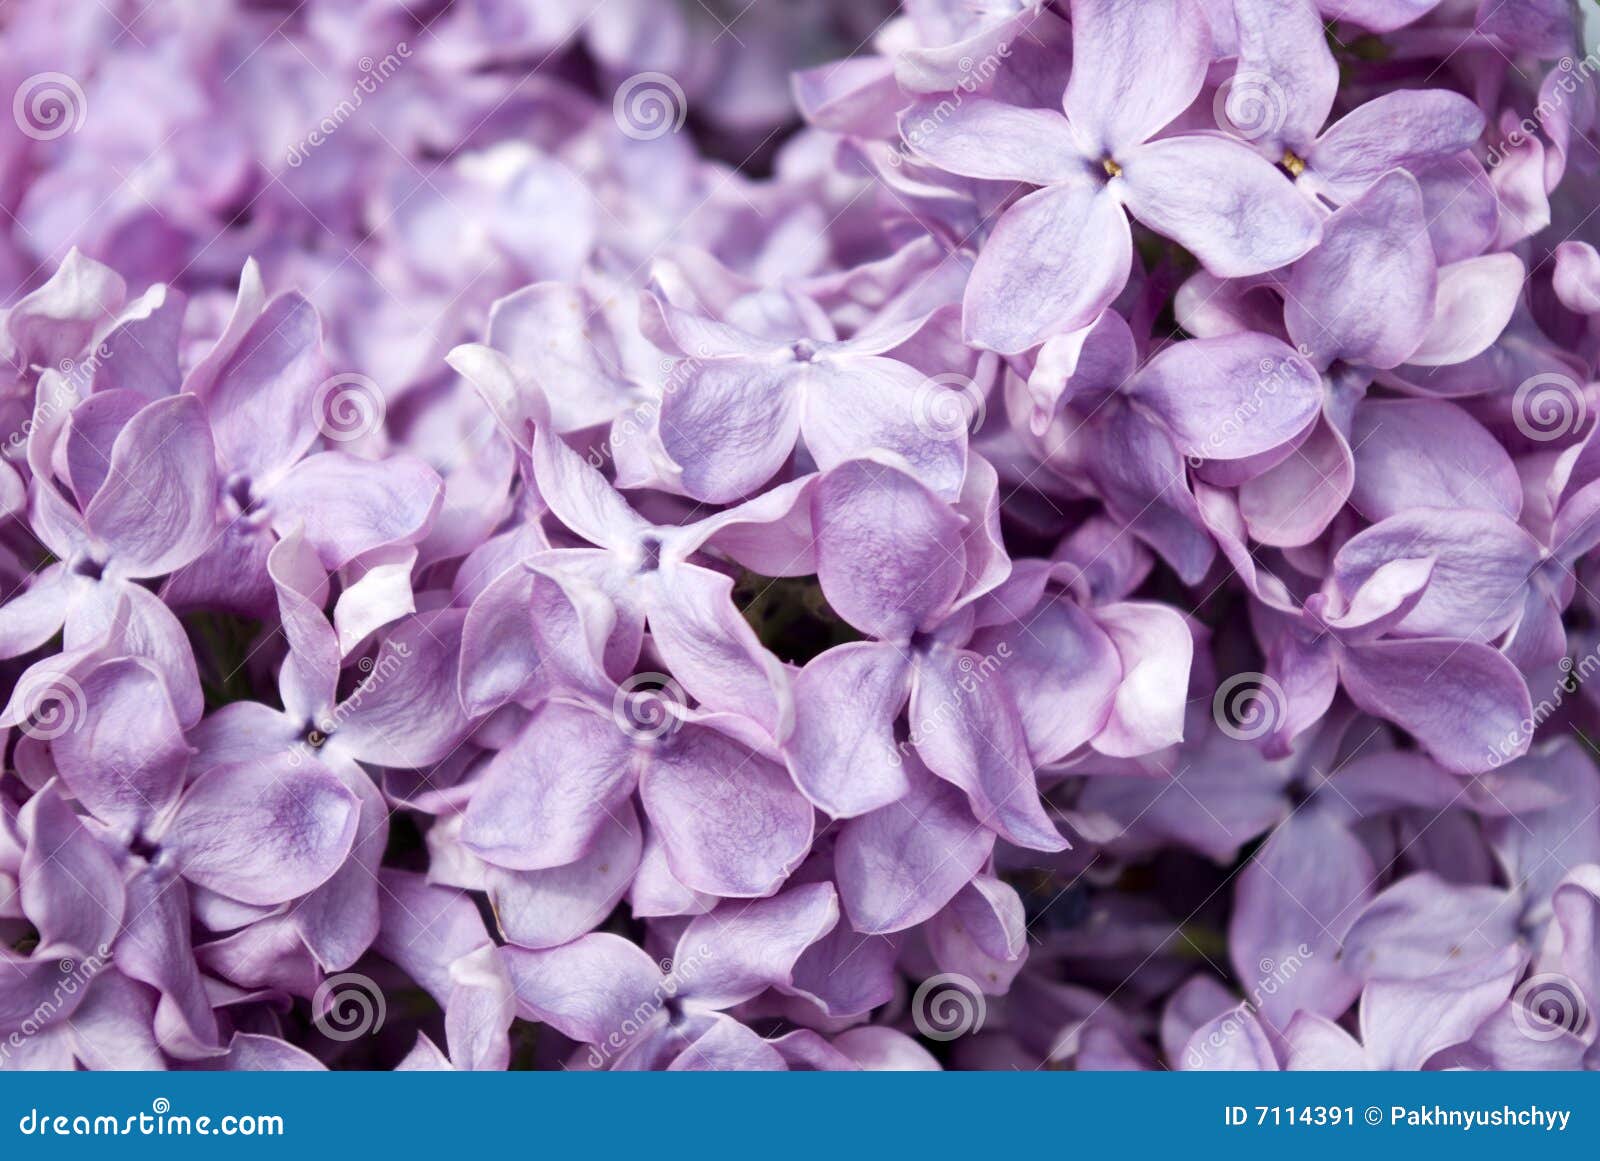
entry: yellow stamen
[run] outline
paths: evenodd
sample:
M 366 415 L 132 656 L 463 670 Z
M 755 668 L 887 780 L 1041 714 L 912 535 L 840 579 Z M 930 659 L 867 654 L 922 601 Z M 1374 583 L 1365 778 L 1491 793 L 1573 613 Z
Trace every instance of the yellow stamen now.
M 1306 162 L 1292 151 L 1286 149 L 1280 164 L 1294 177 L 1299 177 L 1305 170 Z
M 1105 157 L 1101 163 L 1107 175 L 1114 178 L 1122 175 L 1122 167 L 1110 157 Z

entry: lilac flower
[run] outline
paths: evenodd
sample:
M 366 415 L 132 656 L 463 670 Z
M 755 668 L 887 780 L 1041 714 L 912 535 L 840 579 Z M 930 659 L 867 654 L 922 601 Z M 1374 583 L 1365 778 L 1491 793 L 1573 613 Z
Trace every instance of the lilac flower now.
M 695 498 L 722 504 L 746 496 L 772 478 L 789 456 L 800 435 L 818 466 L 824 469 L 879 448 L 908 459 L 935 489 L 951 496 L 960 490 L 965 431 L 936 429 L 918 414 L 930 406 L 928 376 L 888 353 L 918 343 L 922 320 L 876 327 L 839 342 L 822 324 L 794 335 L 788 327 L 804 326 L 817 308 L 802 301 L 738 302 L 730 310 L 784 321 L 773 328 L 778 335 L 752 334 L 714 320 L 698 318 L 655 298 L 653 315 L 647 308 L 645 322 L 660 319 L 650 332 L 657 345 L 685 359 L 682 381 L 662 397 L 658 435 L 680 485 Z
M 515 951 L 506 955 L 520 1011 L 547 1022 L 588 1049 L 590 1067 L 738 1070 L 783 1068 L 782 1051 L 725 1013 L 769 988 L 793 990 L 796 960 L 839 921 L 838 904 L 831 886 L 812 883 L 758 903 L 733 905 L 727 914 L 715 911 L 692 920 L 676 943 L 668 975 L 639 948 L 615 936 L 597 933 L 550 951 Z M 601 980 L 602 984 L 581 997 L 576 982 Z
M 914 150 L 938 168 L 976 178 L 1029 183 L 1045 187 L 1006 210 L 979 256 L 965 299 L 964 334 L 976 344 L 1009 353 L 1034 347 L 1051 335 L 1085 327 L 1122 291 L 1131 264 L 1131 235 L 1122 209 L 1188 248 L 1214 273 L 1226 278 L 1261 273 L 1298 258 L 1318 242 L 1320 225 L 1310 206 L 1295 197 L 1284 176 L 1231 141 L 1191 134 L 1156 138 L 1200 93 L 1208 60 L 1209 30 L 1198 5 L 1181 1 L 1136 5 L 1107 0 L 1084 0 L 1073 5 L 1074 63 L 1063 100 L 1064 118 L 1043 110 L 1010 107 L 985 99 L 953 105 L 927 99 L 902 116 L 902 131 Z

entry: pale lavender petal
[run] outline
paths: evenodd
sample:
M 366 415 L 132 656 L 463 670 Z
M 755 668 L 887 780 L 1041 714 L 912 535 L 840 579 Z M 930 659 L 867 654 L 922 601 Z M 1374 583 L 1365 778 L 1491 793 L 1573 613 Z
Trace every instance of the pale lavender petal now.
M 1049 187 L 1021 199 L 1007 210 L 993 230 L 972 271 L 964 296 L 963 334 L 970 343 L 1005 353 L 1021 353 L 1054 335 L 1080 329 L 1092 323 L 1125 286 L 1131 263 L 1131 231 L 1120 203 L 1111 191 L 1092 184 Z
M 1188 248 L 1212 274 L 1230 278 L 1257 274 L 1286 265 L 1310 251 L 1321 239 L 1321 224 L 1313 207 L 1274 166 L 1238 142 L 1218 137 L 1182 136 L 1153 141 L 1121 156 L 1120 197 L 1137 220 Z

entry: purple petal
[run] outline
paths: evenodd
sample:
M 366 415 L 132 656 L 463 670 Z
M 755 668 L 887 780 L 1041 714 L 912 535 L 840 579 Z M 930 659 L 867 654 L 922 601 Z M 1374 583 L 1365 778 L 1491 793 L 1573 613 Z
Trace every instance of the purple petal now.
M 893 466 L 861 459 L 841 466 L 823 476 L 812 493 L 813 523 L 817 534 L 818 578 L 831 607 L 851 625 L 879 639 L 905 641 L 918 629 L 928 627 L 945 613 L 965 577 L 965 563 L 945 546 L 959 541 L 963 521 L 927 487 Z
M 1333 560 L 1332 575 L 1337 592 L 1352 594 L 1383 565 L 1399 559 L 1432 559 L 1431 578 L 1419 601 L 1399 625 L 1399 630 L 1413 636 L 1449 636 L 1472 640 L 1493 640 L 1514 622 L 1521 612 L 1523 588 L 1544 555 L 1541 545 L 1511 520 L 1495 512 L 1466 509 L 1411 509 L 1380 522 L 1349 540 Z
M 270 763 L 212 767 L 187 789 L 162 840 L 187 879 L 245 903 L 267 905 L 279 903 L 304 894 L 326 880 L 348 855 L 356 833 L 358 800 L 328 770 L 296 763 L 287 754 Z
M 1504 330 L 1520 298 L 1527 270 L 1515 254 L 1491 254 L 1454 263 L 1439 270 L 1437 301 L 1433 319 L 1419 347 L 1410 355 L 1409 363 L 1419 366 L 1444 366 L 1467 362 L 1490 347 Z
M 1339 70 L 1325 39 L 1321 17 L 1311 0 L 1235 0 L 1232 6 L 1238 36 L 1237 69 L 1227 89 L 1224 131 L 1230 130 L 1272 156 L 1281 156 L 1285 148 L 1303 149 L 1317 136 L 1333 104 L 1339 81 Z
M 1473 145 L 1484 130 L 1485 116 L 1471 100 L 1445 89 L 1395 90 L 1359 106 L 1326 130 L 1306 156 L 1317 185 L 1341 201 L 1349 201 L 1392 168 L 1410 168 L 1456 153 Z
M 86 677 L 81 685 L 86 712 L 82 721 L 55 740 L 53 748 L 60 775 L 74 796 L 102 821 L 138 830 L 150 824 L 177 800 L 190 754 L 173 705 L 158 671 L 147 662 L 126 658 L 101 665 Z
M 1149 139 L 1181 113 L 1199 93 L 1210 57 L 1210 35 L 1204 12 L 1191 0 L 1075 0 L 1071 7 L 1073 34 L 1073 66 L 1063 103 L 1083 153 L 1094 159 L 1116 155 Z
M 648 758 L 641 779 L 641 795 L 652 826 L 660 831 L 672 874 L 687 887 L 722 897 L 758 897 L 770 893 L 803 858 L 811 842 L 815 812 L 780 766 L 712 727 L 687 723 L 657 745 Z
M 618 818 L 638 779 L 632 740 L 611 718 L 574 704 L 549 701 L 533 714 L 515 741 L 491 760 L 467 808 L 461 839 L 479 856 L 503 868 L 529 871 L 562 866 L 584 856 L 607 825 L 608 817 Z
M 1351 432 L 1356 471 L 1350 502 L 1371 521 L 1378 522 L 1412 508 L 1467 508 L 1499 512 L 1514 520 L 1519 515 L 1523 501 L 1521 481 L 1510 457 L 1495 438 L 1462 408 L 1442 400 L 1366 400 L 1357 407 Z
M 853 356 L 846 358 L 820 358 L 811 364 L 806 382 L 806 404 L 801 422 L 807 447 L 823 471 L 882 449 L 904 458 L 920 481 L 945 497 L 959 494 L 966 465 L 966 425 L 944 422 L 942 391 L 951 391 L 950 386 L 894 359 L 874 356 Z M 971 394 L 963 394 L 963 406 L 982 406 Z
M 268 483 L 301 458 L 317 439 L 316 393 L 327 372 L 321 348 L 321 323 L 314 308 L 299 294 L 277 296 L 239 334 L 223 339 L 233 344 L 224 365 L 207 369 L 205 382 L 188 383 L 185 387 L 200 394 L 210 415 L 222 463 L 260 485 Z
M 363 554 L 383 546 L 420 540 L 433 520 L 442 498 L 442 483 L 437 473 L 421 461 L 399 454 L 376 463 L 341 452 L 325 452 L 300 461 L 273 489 L 269 500 L 274 524 L 283 533 L 298 525 L 328 571 L 337 570 Z
M 1359 980 L 1338 960 L 1339 941 L 1371 894 L 1375 873 L 1370 856 L 1335 816 L 1308 807 L 1291 816 L 1276 830 L 1238 877 L 1234 915 L 1229 928 L 1230 956 L 1238 979 L 1248 991 L 1263 976 L 1273 977 L 1274 989 L 1260 988 L 1259 1012 L 1268 1024 L 1283 1030 L 1297 1010 L 1337 1017 L 1359 992 Z
M 1304 432 L 1320 412 L 1323 396 L 1321 377 L 1307 361 L 1280 341 L 1261 334 L 1236 334 L 1214 339 L 1195 339 L 1172 344 L 1149 361 L 1128 388 L 1128 395 L 1153 411 L 1172 434 L 1182 454 L 1206 460 L 1238 460 L 1275 450 Z
M 1346 934 L 1342 957 L 1365 981 L 1377 978 L 1424 980 L 1441 972 L 1497 954 L 1517 940 L 1518 909 L 1511 894 L 1497 887 L 1448 883 L 1429 871 L 1410 875 L 1377 895 Z
M 1095 750 L 1112 756 L 1132 757 L 1157 751 L 1182 739 L 1184 710 L 1194 643 L 1188 624 L 1177 611 L 1155 603 L 1127 602 L 1101 607 L 1093 612 L 1097 624 L 1109 638 L 1120 659 L 1121 677 L 1106 726 L 1092 739 Z
M 768 988 L 788 988 L 799 956 L 833 929 L 839 918 L 839 902 L 831 883 L 814 883 L 790 888 L 771 898 L 752 902 L 730 902 L 689 922 L 673 952 L 673 974 L 681 978 L 684 997 L 713 1008 L 726 1009 L 751 999 Z
M 1089 171 L 1065 118 L 1054 110 L 1021 108 L 984 98 L 956 102 L 943 98 L 926 98 L 898 114 L 901 136 L 919 157 L 945 172 L 976 178 L 1046 185 L 1084 179 Z
M 911 739 L 930 770 L 965 791 L 977 818 L 1017 845 L 1053 852 L 1067 847 L 1043 808 L 1020 717 L 998 682 L 988 679 L 981 657 L 969 651 L 941 648 L 918 660 L 910 707 Z
M 1150 142 L 1122 156 L 1121 197 L 1136 220 L 1190 249 L 1211 274 L 1229 278 L 1257 274 L 1280 267 L 1306 254 L 1321 238 L 1321 224 L 1311 203 L 1271 164 L 1238 142 L 1221 138 L 1182 136 Z
M 456 691 L 463 613 L 458 610 L 440 610 L 405 619 L 388 634 L 354 693 L 335 711 L 336 743 L 359 760 L 396 767 L 418 767 L 440 760 L 457 746 L 467 727 Z
M 1485 645 L 1448 638 L 1377 642 L 1346 648 L 1340 662 L 1340 679 L 1351 698 L 1361 709 L 1394 722 L 1413 734 L 1440 764 L 1458 773 L 1475 773 L 1497 766 L 1526 752 L 1529 737 L 1520 724 L 1531 715 L 1531 700 L 1521 675 L 1502 654 Z
M 1420 1069 L 1437 1051 L 1467 1041 L 1507 998 L 1525 963 L 1525 953 L 1518 947 L 1506 947 L 1503 952 L 1482 961 L 1419 980 L 1375 980 L 1363 993 L 1360 1011 L 1362 1036 L 1372 1068 L 1395 1070 Z
M 88 832 L 52 787 L 35 793 L 20 813 L 19 826 L 26 846 L 18 873 L 22 911 L 38 931 L 43 946 L 104 957 L 117 934 L 125 911 L 122 877 L 108 850 Z
M 799 406 L 796 390 L 800 369 L 791 362 L 760 362 L 750 359 L 701 359 L 691 361 L 671 390 L 664 393 L 659 415 L 659 435 L 663 449 L 681 471 L 680 480 L 687 493 L 710 503 L 727 503 L 754 493 L 780 470 L 791 454 L 800 429 Z
M 982 867 L 993 848 L 994 832 L 976 822 L 962 795 L 949 783 L 933 777 L 912 757 L 906 767 L 909 788 L 904 798 L 848 822 L 840 829 L 835 854 L 836 875 L 841 898 L 853 930 L 867 934 L 886 934 L 912 927 L 936 914 Z
M 710 1023 L 707 1029 L 681 1052 L 668 1067 L 668 1071 L 782 1071 L 787 1067 L 779 1051 L 757 1034 L 731 1018 L 719 1017 Z
M 541 948 L 563 945 L 592 930 L 606 919 L 628 888 L 641 854 L 642 838 L 636 810 L 626 800 L 602 818 L 583 854 L 565 865 L 530 871 L 513 871 L 492 867 L 487 875 L 487 890 L 501 933 L 511 943 L 522 947 Z
M 1325 367 L 1337 359 L 1386 370 L 1404 362 L 1421 344 L 1433 315 L 1438 270 L 1427 232 L 1421 189 L 1411 175 L 1399 170 L 1387 173 L 1323 224 L 1323 242 L 1295 265 L 1285 296 L 1285 323 L 1292 338 L 1316 365 Z
M 560 947 L 537 951 L 509 947 L 503 952 L 521 1015 L 550 1024 L 564 1035 L 584 1043 L 605 1044 L 611 1036 L 623 1037 L 639 1024 L 639 1008 L 663 987 L 662 972 L 642 949 L 622 937 L 607 933 L 588 934 Z M 660 1009 L 660 1000 L 647 1012 Z
M 659 570 L 648 610 L 649 625 L 656 648 L 688 692 L 709 709 L 742 715 L 776 733 L 792 714 L 787 675 L 775 657 L 764 648 L 732 600 L 733 579 L 694 565 L 683 564 Z
M 85 510 L 85 525 L 112 549 L 111 567 L 122 576 L 140 578 L 164 575 L 192 561 L 208 544 L 213 534 L 217 484 L 212 440 L 201 405 L 191 396 L 181 395 L 151 403 L 126 423 L 114 442 L 106 482 Z
M 1022 352 L 1057 334 L 1078 330 L 1092 323 L 1126 285 L 1131 262 L 1131 232 L 1121 205 L 1112 192 L 1091 183 L 1046 188 L 1022 198 L 1007 210 L 992 231 L 973 268 L 964 296 L 963 335 L 973 345 L 1009 354 Z
M 894 802 L 907 792 L 907 782 L 895 741 L 894 724 L 909 695 L 909 662 L 897 646 L 863 642 L 846 644 L 823 652 L 807 664 L 794 681 L 794 727 L 783 747 L 796 784 L 814 804 L 834 818 L 852 818 Z

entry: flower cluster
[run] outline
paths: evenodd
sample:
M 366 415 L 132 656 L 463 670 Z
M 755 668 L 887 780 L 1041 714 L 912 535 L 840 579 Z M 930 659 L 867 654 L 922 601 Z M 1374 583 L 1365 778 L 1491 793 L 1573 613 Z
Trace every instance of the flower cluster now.
M 1600 687 L 1600 436 L 1600 63 L 1569 0 L 1039 0 L 719 6 L 537 0 L 73 5 L 27 0 L 0 16 L 0 87 L 15 95 L 0 137 L 0 730 L 0 1068 L 1234 1069 L 1600 1067 Z

